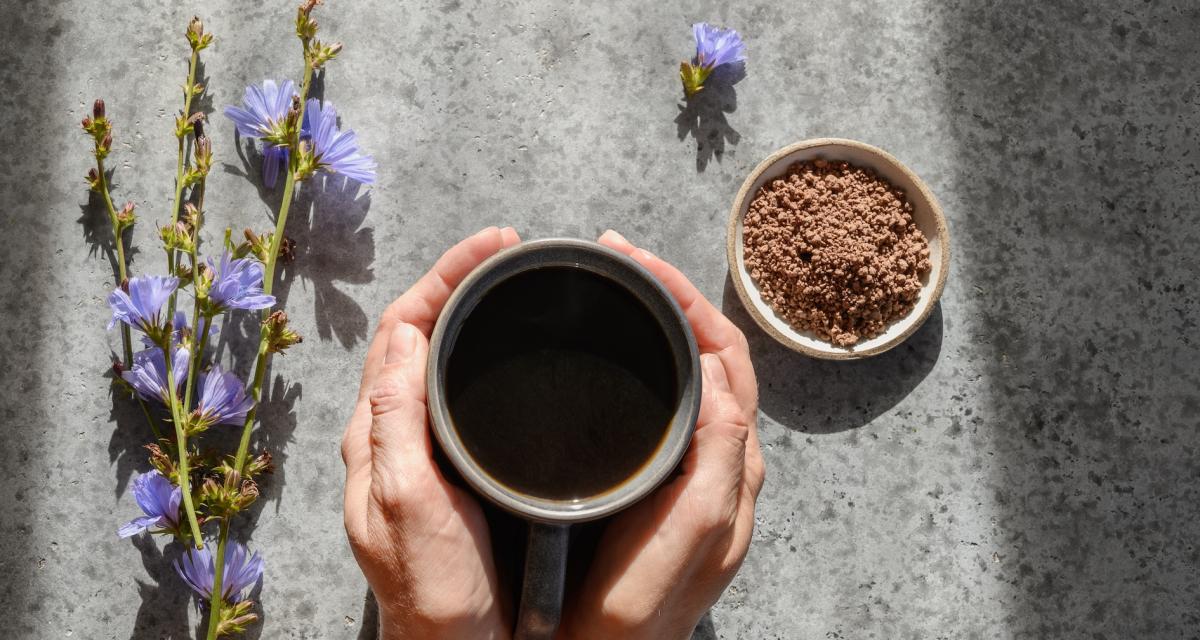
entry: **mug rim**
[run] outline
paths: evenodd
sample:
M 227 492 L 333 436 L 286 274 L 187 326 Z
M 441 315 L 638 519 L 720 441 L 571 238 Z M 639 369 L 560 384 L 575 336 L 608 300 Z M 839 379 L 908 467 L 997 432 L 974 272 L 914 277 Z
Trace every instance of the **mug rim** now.
M 431 337 L 427 371 L 427 405 L 435 437 L 444 453 L 470 487 L 496 505 L 523 518 L 553 524 L 567 524 L 598 519 L 624 509 L 651 493 L 673 472 L 689 446 L 698 414 L 701 395 L 701 376 L 696 339 L 680 305 L 660 281 L 633 259 L 599 243 L 569 238 L 550 238 L 524 242 L 496 253 L 471 271 L 451 294 L 436 323 Z M 467 451 L 453 424 L 445 394 L 446 365 L 461 327 L 480 300 L 496 285 L 526 271 L 555 266 L 581 268 L 612 281 L 640 301 L 661 327 L 677 371 L 677 407 L 656 451 L 634 472 L 621 483 L 601 493 L 576 500 L 553 500 L 522 493 L 494 479 Z M 555 259 L 555 251 L 564 254 Z

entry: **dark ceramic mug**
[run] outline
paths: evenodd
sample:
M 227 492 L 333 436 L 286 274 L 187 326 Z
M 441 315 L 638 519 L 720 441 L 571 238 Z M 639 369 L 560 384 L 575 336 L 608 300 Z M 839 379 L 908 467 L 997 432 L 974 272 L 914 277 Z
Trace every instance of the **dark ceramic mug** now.
M 552 638 L 560 621 L 570 525 L 610 516 L 647 496 L 674 471 L 689 445 L 699 410 L 701 394 L 701 377 L 697 345 L 692 330 L 677 302 L 655 277 L 631 258 L 597 243 L 571 239 L 548 239 L 523 243 L 494 255 L 469 274 L 451 295 L 433 331 L 428 366 L 428 405 L 436 438 L 445 455 L 473 490 L 498 506 L 530 522 L 525 567 L 515 638 L 521 640 Z M 455 427 L 447 397 L 447 366 L 465 321 L 493 288 L 519 274 L 546 268 L 581 269 L 614 283 L 640 301 L 661 330 L 674 365 L 675 408 L 660 444 L 648 460 L 622 482 L 595 496 L 572 500 L 550 499 L 517 491 L 496 480 L 468 450 Z M 554 305 L 557 300 L 546 299 L 545 305 Z

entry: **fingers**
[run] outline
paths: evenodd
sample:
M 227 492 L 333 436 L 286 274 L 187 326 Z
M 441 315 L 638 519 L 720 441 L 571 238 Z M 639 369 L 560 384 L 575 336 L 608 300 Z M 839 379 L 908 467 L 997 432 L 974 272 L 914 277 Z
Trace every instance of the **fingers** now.
M 428 337 L 448 297 L 463 279 L 482 262 L 502 249 L 519 243 L 520 239 L 515 230 L 509 226 L 504 229 L 489 227 L 463 240 L 447 251 L 436 261 L 433 267 L 384 312 L 384 321 L 401 321 L 414 325 Z
M 697 421 L 698 426 L 721 422 L 741 423 L 741 412 L 721 359 L 716 354 L 705 353 L 700 356 L 702 378 L 701 403 Z
M 375 374 L 381 364 L 391 328 L 399 321 L 416 326 L 427 338 L 450 294 L 467 275 L 482 262 L 502 249 L 519 244 L 520 238 L 512 227 L 501 228 L 489 227 L 463 240 L 445 252 L 429 271 L 385 310 L 367 353 L 359 397 L 361 401 L 370 388 Z
M 742 332 L 702 295 L 699 291 L 678 269 L 643 249 L 639 249 L 615 231 L 609 229 L 599 238 L 599 242 L 631 257 L 658 278 L 675 298 L 683 310 L 695 334 L 701 351 L 718 354 L 727 372 L 733 392 L 751 424 L 756 419 L 757 405 L 757 385 L 746 339 Z
M 343 438 L 342 453 L 347 469 L 345 505 L 347 524 L 359 515 L 358 509 L 365 507 L 371 474 L 371 445 L 372 405 L 367 396 L 374 389 L 388 350 L 394 328 L 401 322 L 414 326 L 427 336 L 452 290 L 481 262 L 502 249 L 519 243 L 519 237 L 514 229 L 489 227 L 462 241 L 450 249 L 437 261 L 432 269 L 385 311 L 367 352 L 360 387 L 358 403 Z M 423 395 L 423 382 L 420 386 Z
M 700 359 L 702 374 L 702 399 L 691 454 L 684 462 L 684 472 L 694 476 L 705 487 L 704 491 L 713 497 L 726 496 L 729 504 L 737 505 L 737 494 L 745 475 L 747 441 L 750 430 L 742 419 L 742 414 L 721 359 L 714 354 L 701 354 Z
M 432 468 L 430 436 L 426 424 L 426 404 L 425 367 L 428 354 L 428 341 L 418 328 L 402 321 L 391 330 L 382 367 L 368 394 L 368 402 L 371 410 L 370 433 L 371 470 L 370 479 L 372 490 L 383 496 L 404 495 L 406 487 L 419 482 Z

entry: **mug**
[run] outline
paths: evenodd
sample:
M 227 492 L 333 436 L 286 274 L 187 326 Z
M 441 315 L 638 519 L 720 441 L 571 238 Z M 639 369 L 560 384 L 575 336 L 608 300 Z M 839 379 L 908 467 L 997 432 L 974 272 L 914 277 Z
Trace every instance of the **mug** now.
M 570 525 L 612 515 L 646 497 L 674 471 L 690 443 L 699 410 L 701 394 L 701 373 L 696 340 L 681 308 L 664 286 L 647 270 L 629 257 L 597 243 L 572 239 L 547 239 L 527 242 L 501 251 L 484 262 L 467 276 L 449 298 L 432 332 L 427 374 L 428 408 L 437 442 L 451 464 L 474 491 L 496 505 L 529 522 L 529 532 L 515 636 L 516 640 L 552 639 L 561 615 Z M 551 268 L 580 269 L 611 282 L 640 302 L 661 330 L 674 372 L 675 406 L 656 450 L 628 478 L 595 495 L 574 499 L 549 498 L 520 491 L 500 482 L 470 453 L 453 421 L 447 390 L 447 369 L 466 320 L 495 287 L 521 274 Z M 548 307 L 556 301 L 544 300 Z

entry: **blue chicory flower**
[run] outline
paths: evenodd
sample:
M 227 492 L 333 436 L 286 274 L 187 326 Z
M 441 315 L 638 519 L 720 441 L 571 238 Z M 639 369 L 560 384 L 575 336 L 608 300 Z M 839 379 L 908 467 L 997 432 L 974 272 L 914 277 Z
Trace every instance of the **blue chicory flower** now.
M 745 61 L 744 44 L 739 34 L 735 30 L 716 27 L 704 22 L 693 25 L 693 33 L 696 43 L 696 64 L 711 69 L 728 63 Z
M 306 106 L 303 132 L 309 136 L 317 169 L 344 175 L 349 178 L 366 185 L 374 184 L 376 164 L 372 157 L 364 154 L 358 145 L 355 133 L 351 130 L 340 131 L 337 127 L 337 115 L 334 106 L 330 103 L 321 104 L 317 99 L 309 99 Z
M 275 304 L 275 297 L 263 293 L 264 266 L 255 258 L 234 259 L 227 250 L 222 256 L 219 265 L 214 264 L 211 258 L 207 261 L 213 272 L 213 278 L 208 293 L 209 300 L 218 312 L 230 309 L 258 310 L 271 307 Z
M 159 315 L 162 308 L 179 284 L 178 278 L 167 276 L 141 276 L 129 279 L 127 289 L 117 288 L 108 296 L 108 302 L 114 314 L 108 325 L 108 329 L 112 329 L 118 321 L 123 322 L 133 328 L 149 333 L 160 327 L 161 319 Z
M 128 538 L 139 533 L 153 529 L 176 529 L 180 523 L 179 510 L 182 497 L 181 489 L 173 484 L 156 470 L 138 476 L 132 481 L 131 492 L 145 515 L 134 519 L 119 528 L 118 532 L 119 538 Z
M 690 98 L 703 89 L 704 83 L 715 68 L 725 64 L 745 61 L 744 44 L 740 36 L 735 30 L 716 27 L 704 22 L 693 24 L 693 33 L 696 44 L 696 53 L 693 61 L 680 63 L 680 73 L 686 95 Z
M 214 366 L 212 370 L 201 376 L 199 399 L 196 411 L 199 417 L 198 422 L 205 427 L 214 424 L 231 424 L 243 421 L 247 413 L 254 405 L 253 399 L 247 396 L 242 382 L 234 373 L 222 371 L 219 367 Z
M 271 188 L 275 185 L 281 164 L 286 165 L 288 156 L 288 147 L 267 140 L 273 138 L 278 139 L 295 91 L 294 83 L 288 79 L 279 84 L 272 80 L 265 80 L 261 87 L 253 85 L 247 87 L 244 94 L 242 107 L 228 106 L 224 109 L 225 116 L 234 122 L 240 135 L 253 139 L 261 140 L 263 145 L 263 180 L 266 187 Z
M 154 347 L 139 352 L 134 355 L 131 369 L 122 373 L 122 378 L 132 386 L 142 398 L 149 400 L 157 400 L 165 404 L 170 404 L 164 354 L 162 348 Z M 186 381 L 189 362 L 189 349 L 176 346 L 172 354 L 172 372 L 177 393 L 180 385 Z
M 256 584 L 262 576 L 264 563 L 263 558 L 257 553 L 251 554 L 241 543 L 231 542 L 227 551 L 224 564 L 221 594 L 223 600 L 228 604 L 239 602 L 244 598 L 245 592 Z M 211 551 L 211 545 L 199 550 L 191 549 L 175 563 L 176 571 L 205 604 L 211 597 L 215 575 L 215 566 Z

